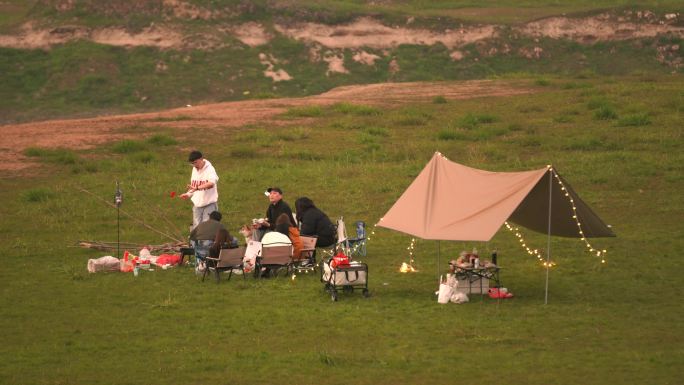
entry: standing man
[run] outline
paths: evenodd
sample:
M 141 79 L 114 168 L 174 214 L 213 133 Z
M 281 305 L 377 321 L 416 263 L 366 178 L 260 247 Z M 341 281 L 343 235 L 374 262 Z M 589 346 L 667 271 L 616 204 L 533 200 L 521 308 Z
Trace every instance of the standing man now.
M 219 178 L 213 166 L 208 160 L 204 159 L 200 151 L 195 150 L 191 152 L 188 159 L 193 167 L 191 177 L 191 182 L 187 185 L 188 191 L 179 197 L 185 199 L 190 198 L 193 204 L 193 229 L 200 223 L 209 219 L 209 214 L 214 211 L 218 211 L 217 203 L 218 199 L 217 182 Z

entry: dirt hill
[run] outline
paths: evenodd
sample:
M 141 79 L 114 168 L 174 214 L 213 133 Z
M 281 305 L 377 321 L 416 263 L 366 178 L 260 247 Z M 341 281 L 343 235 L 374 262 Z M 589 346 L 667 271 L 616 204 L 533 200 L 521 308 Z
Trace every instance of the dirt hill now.
M 127 138 L 137 138 L 138 134 L 121 128 L 151 126 L 178 129 L 193 129 L 198 127 L 224 130 L 228 127 L 236 128 L 248 124 L 260 123 L 271 125 L 284 124 L 275 117 L 290 108 L 305 105 L 327 105 L 344 102 L 350 102 L 376 106 L 396 106 L 410 102 L 428 102 L 437 94 L 453 100 L 491 96 L 503 96 L 530 93 L 533 89 L 514 87 L 506 83 L 491 81 L 469 81 L 458 83 L 393 83 L 340 87 L 320 95 L 304 98 L 290 98 L 233 102 L 193 106 L 151 113 L 101 117 L 88 119 L 58 120 L 1 126 L 0 147 L 0 171 L 16 171 L 35 166 L 23 153 L 28 147 L 81 149 L 88 148 L 111 141 Z M 294 123 L 288 119 L 287 124 Z

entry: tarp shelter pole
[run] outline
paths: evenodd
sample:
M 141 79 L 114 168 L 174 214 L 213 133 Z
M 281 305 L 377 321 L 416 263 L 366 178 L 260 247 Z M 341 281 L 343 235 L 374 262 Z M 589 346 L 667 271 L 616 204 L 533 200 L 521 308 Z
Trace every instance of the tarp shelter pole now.
M 549 191 L 548 214 L 547 242 L 547 256 L 546 271 L 545 294 L 545 300 L 544 304 L 546 305 L 548 302 L 549 273 L 550 265 L 551 241 L 551 228 L 552 210 L 552 206 L 553 170 L 550 166 L 549 171 Z
M 441 241 L 438 240 L 438 250 L 437 267 L 437 276 L 439 280 L 440 274 L 440 253 L 441 249 L 440 244 L 441 246 Z

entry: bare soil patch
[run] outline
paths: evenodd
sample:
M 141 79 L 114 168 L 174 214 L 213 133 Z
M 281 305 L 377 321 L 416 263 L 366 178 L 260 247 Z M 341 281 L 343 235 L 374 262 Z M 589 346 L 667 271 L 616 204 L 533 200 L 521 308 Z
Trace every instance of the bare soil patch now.
M 272 125 L 292 124 L 291 120 L 285 122 L 277 116 L 292 107 L 308 105 L 327 105 L 343 102 L 376 106 L 396 106 L 411 102 L 428 102 L 437 94 L 453 100 L 495 96 L 509 96 L 535 92 L 530 88 L 518 87 L 504 82 L 485 80 L 443 83 L 438 82 L 388 83 L 339 87 L 320 95 L 302 98 L 288 98 L 218 103 L 180 108 L 148 113 L 100 117 L 85 119 L 55 120 L 0 126 L 0 170 L 7 176 L 37 165 L 22 154 L 28 147 L 83 149 L 91 148 L 107 142 L 129 138 L 138 138 L 140 134 L 125 129 L 134 126 L 166 127 L 174 129 L 187 129 L 199 127 L 224 130 L 256 123 Z
M 16 33 L 9 35 L 0 35 L 0 46 L 24 49 L 48 49 L 53 46 L 81 39 L 90 40 L 101 44 L 130 47 L 139 46 L 153 46 L 163 49 L 215 49 L 225 46 L 224 37 L 230 35 L 249 46 L 259 46 L 269 43 L 274 36 L 264 25 L 256 22 L 249 22 L 237 25 L 219 23 L 213 32 L 205 31 L 200 37 L 169 20 L 161 25 L 151 25 L 138 31 L 130 31 L 123 27 L 93 28 L 76 25 L 65 25 L 55 28 L 45 29 L 30 22 L 26 23 Z M 333 25 L 314 23 L 273 24 L 273 28 L 282 35 L 313 45 L 319 45 L 334 49 L 360 49 L 364 48 L 385 49 L 404 44 L 431 45 L 440 43 L 453 50 L 468 44 L 495 38 L 499 35 L 503 26 L 498 24 L 459 25 L 453 28 L 434 30 L 403 25 L 386 25 L 372 17 L 361 17 L 348 24 Z M 539 38 L 569 39 L 582 43 L 655 37 L 661 35 L 684 36 L 680 15 L 676 13 L 659 15 L 649 11 L 632 12 L 628 11 L 619 14 L 607 13 L 580 18 L 564 17 L 550 17 L 513 27 L 519 34 Z M 194 19 L 212 19 L 217 16 L 208 11 L 178 0 L 165 0 L 164 5 L 171 8 L 176 16 Z

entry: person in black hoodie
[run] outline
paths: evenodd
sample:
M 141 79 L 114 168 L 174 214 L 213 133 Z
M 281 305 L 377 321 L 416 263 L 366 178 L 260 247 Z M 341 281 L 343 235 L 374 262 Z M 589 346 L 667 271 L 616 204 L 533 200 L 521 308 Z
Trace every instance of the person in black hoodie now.
M 315 206 L 312 200 L 307 197 L 301 197 L 295 201 L 295 206 L 297 218 L 301 226 L 300 231 L 301 235 L 313 236 L 317 237 L 316 247 L 327 247 L 334 244 L 336 240 L 335 233 L 335 228 L 327 215 Z

